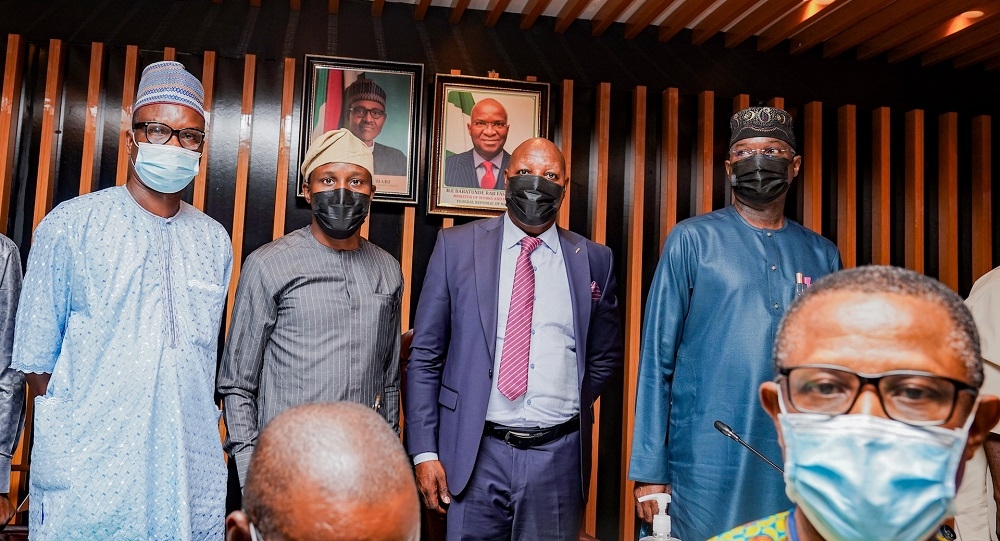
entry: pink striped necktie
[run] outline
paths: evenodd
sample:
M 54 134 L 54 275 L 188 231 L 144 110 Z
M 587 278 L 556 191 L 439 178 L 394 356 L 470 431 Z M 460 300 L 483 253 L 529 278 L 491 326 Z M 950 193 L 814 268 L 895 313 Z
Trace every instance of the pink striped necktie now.
M 534 270 L 529 256 L 542 242 L 540 238 L 527 236 L 520 240 L 521 250 L 516 262 L 515 272 L 498 377 L 498 390 L 512 402 L 527 392 L 527 387 L 530 344 L 535 284 Z

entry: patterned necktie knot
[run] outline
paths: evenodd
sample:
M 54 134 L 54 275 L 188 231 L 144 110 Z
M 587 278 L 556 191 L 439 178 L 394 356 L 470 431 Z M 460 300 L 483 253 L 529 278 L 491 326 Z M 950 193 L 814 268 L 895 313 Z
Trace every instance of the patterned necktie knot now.
M 542 244 L 542 240 L 538 237 L 526 236 L 520 240 L 522 254 L 524 253 L 530 254 Z

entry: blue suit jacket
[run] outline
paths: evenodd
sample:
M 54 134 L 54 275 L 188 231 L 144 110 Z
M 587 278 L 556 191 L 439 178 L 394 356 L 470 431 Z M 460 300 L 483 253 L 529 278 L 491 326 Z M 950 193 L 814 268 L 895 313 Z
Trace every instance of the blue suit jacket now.
M 415 318 L 414 335 L 406 378 L 406 439 L 409 453 L 437 452 L 446 472 L 449 489 L 455 495 L 464 490 L 473 470 L 485 423 L 487 407 L 492 386 L 497 324 L 499 263 L 503 233 L 503 218 L 499 217 L 441 230 L 428 266 Z M 609 248 L 592 242 L 575 233 L 559 229 L 559 236 L 568 276 L 574 320 L 580 401 L 582 486 L 585 498 L 589 481 L 592 418 L 592 404 L 624 361 L 612 253 Z M 592 281 L 600 289 L 599 298 L 592 286 Z
M 473 150 L 469 150 L 449 157 L 445 160 L 445 174 L 444 185 L 449 187 L 480 188 L 473 157 Z M 496 174 L 497 183 L 494 189 L 505 189 L 505 173 L 511 156 L 507 151 L 502 151 L 503 158 L 499 173 Z

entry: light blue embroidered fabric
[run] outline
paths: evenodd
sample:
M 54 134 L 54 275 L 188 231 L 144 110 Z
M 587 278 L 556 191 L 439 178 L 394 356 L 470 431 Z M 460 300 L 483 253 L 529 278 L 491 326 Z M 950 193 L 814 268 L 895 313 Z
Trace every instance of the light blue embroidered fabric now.
M 123 185 L 76 198 L 56 207 L 36 229 L 17 317 L 12 367 L 22 371 L 52 374 L 46 395 L 35 399 L 29 522 L 32 539 L 172 540 L 221 539 L 223 534 L 226 474 L 218 428 L 219 411 L 213 399 L 219 328 L 231 271 L 232 247 L 223 226 L 185 203 L 173 218 L 163 219 L 140 208 Z

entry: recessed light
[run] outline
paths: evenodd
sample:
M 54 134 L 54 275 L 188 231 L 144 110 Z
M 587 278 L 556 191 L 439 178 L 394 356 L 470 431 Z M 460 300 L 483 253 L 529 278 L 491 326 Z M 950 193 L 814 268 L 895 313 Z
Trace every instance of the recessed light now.
M 974 10 L 970 11 L 962 12 L 961 17 L 969 19 L 981 18 L 984 14 L 984 12 L 979 10 Z

